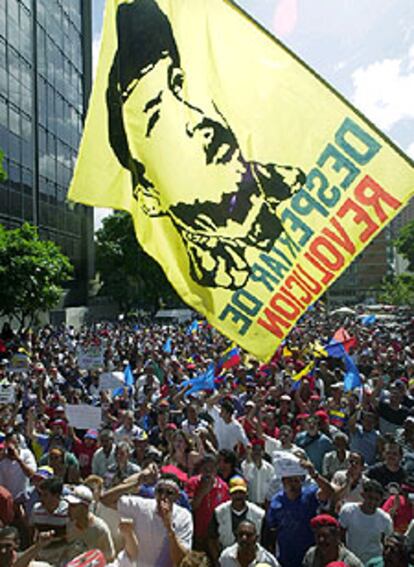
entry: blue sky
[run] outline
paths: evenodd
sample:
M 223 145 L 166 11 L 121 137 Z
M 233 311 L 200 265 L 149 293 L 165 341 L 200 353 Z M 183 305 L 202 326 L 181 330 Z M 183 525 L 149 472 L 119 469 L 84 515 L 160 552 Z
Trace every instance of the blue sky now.
M 293 51 L 349 100 L 414 159 L 414 0 L 237 0 L 238 4 L 255 19 L 279 38 Z M 105 0 L 93 0 L 93 19 L 94 55 L 97 56 L 102 25 Z

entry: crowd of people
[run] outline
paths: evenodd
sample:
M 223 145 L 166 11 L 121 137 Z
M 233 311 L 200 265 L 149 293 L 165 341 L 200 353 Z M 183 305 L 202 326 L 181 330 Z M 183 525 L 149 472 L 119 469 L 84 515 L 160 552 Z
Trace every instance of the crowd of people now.
M 6 323 L 0 335 L 0 395 L 12 397 L 0 406 L 0 567 L 57 566 L 187 567 L 191 566 L 232 567 L 362 567 L 408 567 L 414 560 L 414 357 L 414 322 L 403 313 L 391 323 L 372 319 L 368 322 L 355 315 L 339 321 L 319 305 L 303 317 L 267 365 L 240 351 L 231 364 L 222 357 L 230 342 L 205 322 L 185 325 L 138 321 L 104 322 L 75 329 L 66 325 L 16 332 Z M 99 426 L 81 429 L 73 423 L 67 407 L 86 405 L 101 409 Z M 353 389 L 344 388 L 347 367 L 342 356 L 331 356 L 324 347 L 335 337 L 356 368 L 361 383 Z M 78 353 L 92 345 L 102 350 L 102 367 L 84 368 Z M 192 380 L 214 367 L 214 388 L 194 388 Z M 101 374 L 126 375 L 124 387 L 103 389 Z M 12 363 L 19 353 L 28 363 L 18 370 Z

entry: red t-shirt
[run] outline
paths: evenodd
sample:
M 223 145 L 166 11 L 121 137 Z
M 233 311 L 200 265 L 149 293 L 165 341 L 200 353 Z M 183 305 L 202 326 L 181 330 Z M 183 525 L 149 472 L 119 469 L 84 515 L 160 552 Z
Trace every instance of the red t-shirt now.
M 400 501 L 399 507 L 394 515 L 393 520 L 394 530 L 399 533 L 404 533 L 407 529 L 409 524 L 414 517 L 412 504 L 411 504 L 408 499 L 403 496 L 399 495 L 398 497 Z M 396 496 L 392 494 L 385 502 L 382 507 L 383 510 L 390 514 L 390 510 L 392 509 Z
M 204 496 L 198 509 L 193 511 L 194 521 L 194 533 L 196 537 L 201 538 L 206 537 L 208 533 L 208 527 L 213 515 L 215 508 L 226 501 L 230 500 L 228 485 L 220 478 L 216 475 L 215 483 L 212 490 L 208 494 Z M 196 475 L 198 476 L 191 477 L 186 487 L 187 493 L 190 499 L 193 499 L 201 482 L 201 475 Z
M 77 458 L 79 462 L 80 471 L 82 478 L 85 478 L 91 474 L 92 459 L 94 454 L 97 449 L 96 443 L 91 447 L 87 447 L 85 443 L 80 440 L 76 440 L 73 444 L 73 452 Z

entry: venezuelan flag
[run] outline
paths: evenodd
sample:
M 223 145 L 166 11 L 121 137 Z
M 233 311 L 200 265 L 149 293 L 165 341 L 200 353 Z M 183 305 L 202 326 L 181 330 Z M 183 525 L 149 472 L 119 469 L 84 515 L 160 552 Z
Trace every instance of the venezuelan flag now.
M 233 345 L 226 350 L 222 355 L 218 363 L 216 372 L 225 369 L 229 369 L 241 362 L 240 350 L 237 346 Z
M 313 369 L 315 365 L 315 361 L 311 361 L 309 364 L 298 373 L 294 376 L 292 378 L 292 385 L 294 390 L 296 390 L 299 386 L 303 378 L 310 374 Z

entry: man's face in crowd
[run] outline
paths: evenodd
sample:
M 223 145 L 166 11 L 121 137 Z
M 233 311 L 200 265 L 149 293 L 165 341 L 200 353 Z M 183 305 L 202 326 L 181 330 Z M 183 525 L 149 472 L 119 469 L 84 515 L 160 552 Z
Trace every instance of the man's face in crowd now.
M 362 461 L 360 455 L 355 453 L 351 453 L 349 457 L 349 464 L 348 468 L 351 473 L 353 477 L 358 477 L 362 473 L 363 467 Z
M 291 500 L 295 500 L 300 496 L 302 488 L 303 477 L 299 476 L 288 477 L 282 478 L 283 487 L 287 496 Z
M 0 567 L 11 567 L 15 563 L 17 556 L 17 547 L 14 538 L 5 537 L 5 538 L 0 539 Z
M 339 530 L 331 526 L 322 526 L 315 529 L 315 540 L 316 544 L 322 555 L 326 555 L 330 553 L 338 544 L 340 539 L 339 536 Z
M 202 478 L 206 480 L 210 480 L 215 478 L 217 473 L 217 468 L 216 464 L 212 461 L 208 461 L 202 465 L 201 472 Z
M 370 432 L 374 429 L 375 425 L 375 417 L 371 415 L 367 414 L 365 414 L 364 413 L 362 422 L 363 428 L 366 432 Z
M 243 490 L 236 490 L 230 495 L 232 504 L 233 507 L 240 510 L 244 508 L 246 503 L 247 497 L 247 492 Z
M 110 435 L 106 434 L 100 436 L 100 442 L 105 452 L 110 452 L 111 448 L 112 450 L 113 441 L 112 437 Z
M 377 492 L 371 490 L 369 491 L 365 491 L 363 490 L 361 494 L 364 502 L 364 507 L 368 513 L 373 514 L 377 508 L 381 505 L 383 499 L 382 495 Z
M 237 532 L 237 541 L 239 548 L 242 552 L 245 551 L 247 552 L 255 549 L 257 541 L 257 535 L 255 527 L 249 523 L 243 521 L 239 526 Z
M 385 462 L 387 466 L 392 467 L 399 467 L 401 460 L 401 452 L 399 446 L 396 444 L 386 444 L 384 448 L 383 457 Z
M 158 507 L 159 509 L 162 502 L 166 503 L 168 506 L 172 506 L 172 505 L 177 499 L 179 495 L 178 485 L 177 487 L 174 483 L 169 483 L 160 481 L 156 487 L 155 494 Z
M 41 485 L 40 485 L 39 489 L 40 499 L 41 502 L 46 509 L 46 510 L 51 512 L 55 510 L 57 507 L 59 503 L 60 497 L 54 494 L 53 494 L 47 490 L 43 489 Z
M 312 436 L 314 436 L 318 433 L 319 429 L 319 423 L 317 419 L 312 417 L 313 418 L 308 418 L 306 422 L 306 429 L 308 433 Z

